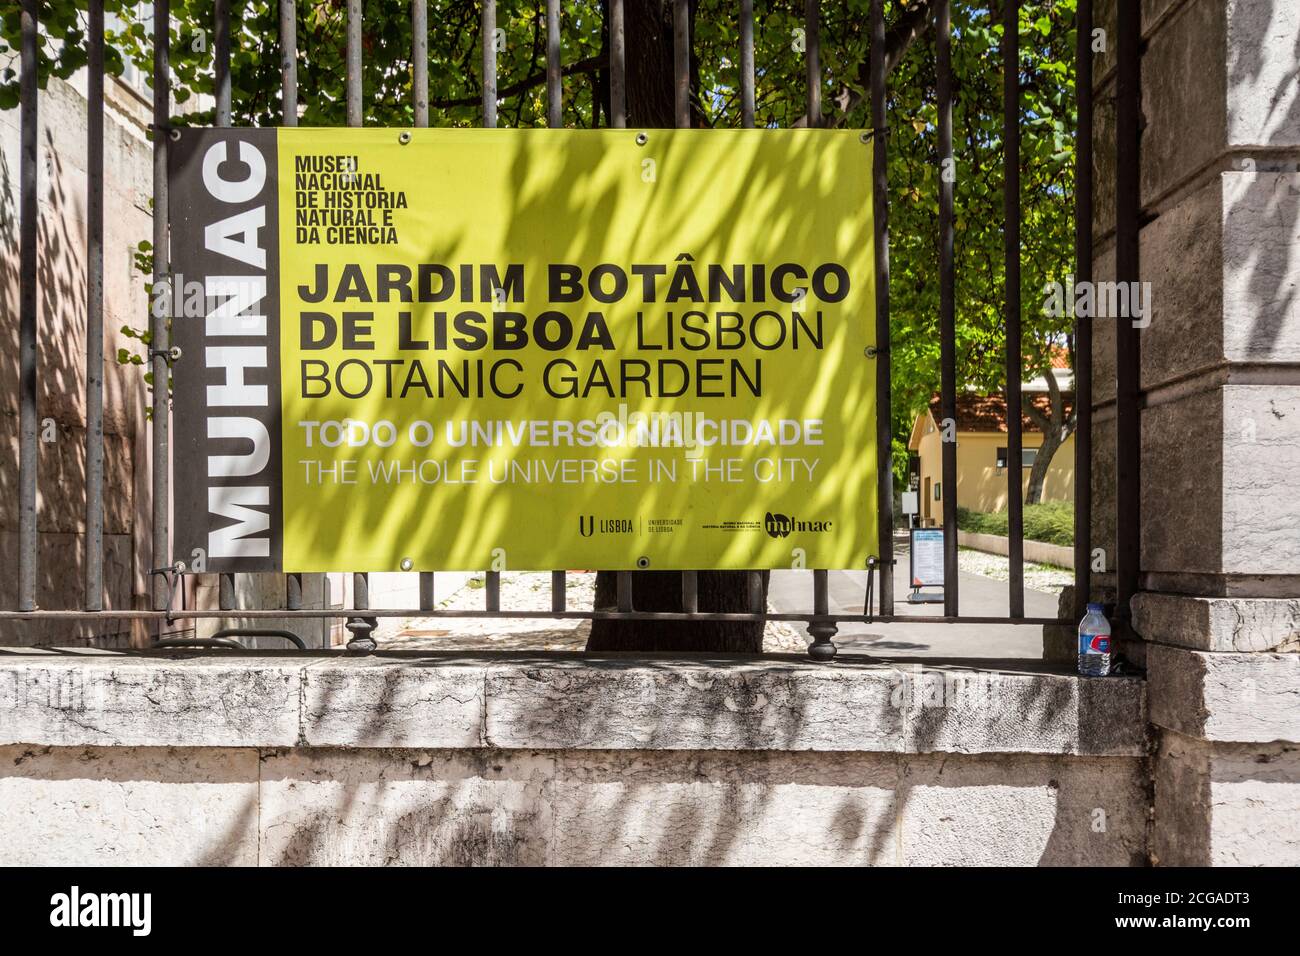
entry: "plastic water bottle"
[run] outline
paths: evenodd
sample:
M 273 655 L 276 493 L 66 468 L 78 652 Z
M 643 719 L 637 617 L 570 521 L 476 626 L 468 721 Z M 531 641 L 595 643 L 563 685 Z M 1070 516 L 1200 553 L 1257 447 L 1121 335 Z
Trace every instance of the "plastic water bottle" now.
M 1087 606 L 1087 612 L 1078 627 L 1078 673 L 1087 676 L 1107 676 L 1110 672 L 1110 653 L 1111 627 L 1104 614 L 1103 604 L 1090 602 Z

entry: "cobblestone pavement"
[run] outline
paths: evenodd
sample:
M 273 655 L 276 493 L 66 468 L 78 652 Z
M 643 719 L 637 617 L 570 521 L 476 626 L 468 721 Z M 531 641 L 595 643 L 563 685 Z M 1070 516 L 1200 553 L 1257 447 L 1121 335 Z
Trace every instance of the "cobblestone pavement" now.
M 958 554 L 959 571 L 980 575 L 998 581 L 1009 582 L 1009 557 L 986 553 L 964 548 L 960 548 Z M 1024 565 L 1024 584 L 1027 589 L 1045 592 L 1058 592 L 1064 587 L 1073 583 L 1074 576 L 1072 571 L 1048 565 L 1038 564 L 1026 561 Z

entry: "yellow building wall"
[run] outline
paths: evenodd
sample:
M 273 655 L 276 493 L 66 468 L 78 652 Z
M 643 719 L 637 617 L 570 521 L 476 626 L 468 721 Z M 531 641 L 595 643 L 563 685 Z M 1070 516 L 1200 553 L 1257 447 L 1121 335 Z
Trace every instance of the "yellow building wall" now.
M 992 512 L 1005 510 L 1007 505 L 1007 472 L 996 468 L 997 448 L 1007 446 L 1006 433 L 978 432 L 959 432 L 957 436 L 957 502 L 959 506 L 979 511 Z M 920 458 L 920 511 L 922 524 L 942 524 L 942 498 L 950 492 L 942 487 L 941 436 L 931 417 L 927 416 L 921 426 L 922 434 L 912 443 Z M 1074 457 L 1075 439 L 1072 435 L 1055 453 L 1044 481 L 1042 501 L 1072 501 L 1074 494 Z M 1042 433 L 1026 431 L 1023 436 L 1024 448 L 1041 447 Z M 1022 467 L 1022 492 L 1027 490 L 1030 468 Z M 935 499 L 934 488 L 938 485 L 941 497 Z

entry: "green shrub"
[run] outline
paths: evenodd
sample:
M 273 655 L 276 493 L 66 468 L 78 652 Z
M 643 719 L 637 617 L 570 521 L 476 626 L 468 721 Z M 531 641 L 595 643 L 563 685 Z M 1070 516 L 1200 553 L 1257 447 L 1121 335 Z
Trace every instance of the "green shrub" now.
M 1074 525 L 1073 504 L 1069 502 L 1048 502 L 1024 507 L 1024 535 L 1026 539 L 1069 547 L 1074 543 Z M 1006 512 L 985 513 L 958 507 L 958 528 L 963 531 L 1004 536 L 1008 534 L 1008 518 Z

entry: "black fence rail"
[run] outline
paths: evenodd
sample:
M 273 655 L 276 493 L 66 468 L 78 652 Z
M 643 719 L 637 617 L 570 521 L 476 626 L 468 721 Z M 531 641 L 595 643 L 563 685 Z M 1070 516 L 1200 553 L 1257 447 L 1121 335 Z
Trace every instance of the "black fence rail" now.
M 379 618 L 446 617 L 806 622 L 814 639 L 809 652 L 814 659 L 834 658 L 833 636 L 842 621 L 917 621 L 894 613 L 893 483 L 891 413 L 887 75 L 884 0 L 871 0 L 870 89 L 876 271 L 878 552 L 870 561 L 861 615 L 829 613 L 828 570 L 813 570 L 811 611 L 779 614 L 765 609 L 760 572 L 748 572 L 748 612 L 724 613 L 699 610 L 697 571 L 681 571 L 682 612 L 638 610 L 634 605 L 631 572 L 618 572 L 615 610 L 569 610 L 565 571 L 552 571 L 549 609 L 500 609 L 500 573 L 488 571 L 482 610 L 436 609 L 433 572 L 419 572 L 419 608 L 371 609 L 368 574 L 354 574 L 352 609 L 303 609 L 301 575 L 285 574 L 285 611 L 237 608 L 234 575 L 220 575 L 219 609 L 195 610 L 175 606 L 183 566 L 172 566 L 169 550 L 169 393 L 163 386 L 152 390 L 152 611 L 103 609 L 103 230 L 104 7 L 102 0 L 88 0 L 88 57 L 86 325 L 87 396 L 84 598 L 80 611 L 38 608 L 37 445 L 37 349 L 60 344 L 37 342 L 37 70 L 38 0 L 22 0 L 20 67 L 21 152 L 20 217 L 18 604 L 0 611 L 0 620 L 82 621 L 88 619 L 179 621 L 207 618 L 346 619 L 353 650 L 374 648 L 372 632 Z M 1005 263 L 1006 398 L 1009 411 L 1021 401 L 1019 0 L 1003 0 L 1002 24 Z M 1116 280 L 1137 280 L 1140 5 L 1120 2 L 1116 48 Z M 1117 337 L 1117 542 L 1113 564 L 1121 618 L 1138 585 L 1138 345 L 1136 330 L 1121 323 Z M 1025 617 L 1022 469 L 1007 468 L 1009 573 L 1007 617 L 961 616 L 958 581 L 956 441 L 942 443 L 945 588 L 943 616 L 922 618 L 925 622 L 1048 624 L 1056 619 Z M 1085 283 L 1092 278 L 1093 214 L 1093 1 L 1078 0 L 1076 64 L 1075 279 Z M 1076 317 L 1075 574 L 1076 617 L 1092 591 L 1091 507 L 1092 501 L 1092 320 Z M 169 0 L 155 0 L 153 36 L 153 281 L 169 281 L 167 154 L 170 140 Z M 955 420 L 957 397 L 953 181 L 939 177 L 941 404 L 943 417 Z M 951 0 L 935 0 L 939 163 L 953 162 Z M 216 0 L 213 29 L 215 124 L 232 125 L 230 0 Z M 616 128 L 626 128 L 626 31 L 623 0 L 608 0 L 610 120 Z M 690 27 L 689 0 L 673 0 L 675 123 L 691 125 Z M 298 125 L 297 49 L 295 0 L 280 0 L 282 126 Z M 346 113 L 348 126 L 362 126 L 362 0 L 347 0 Z M 429 125 L 427 0 L 411 0 L 414 125 Z M 755 126 L 754 0 L 739 0 L 740 119 L 744 127 Z M 819 0 L 804 0 L 808 124 L 823 124 Z M 546 79 L 548 123 L 562 124 L 560 1 L 546 0 Z M 497 126 L 496 8 L 494 0 L 482 0 L 482 123 Z M 169 371 L 168 315 L 153 309 L 149 361 L 155 382 L 166 382 Z M 1008 413 L 1008 461 L 1021 460 L 1021 415 Z

